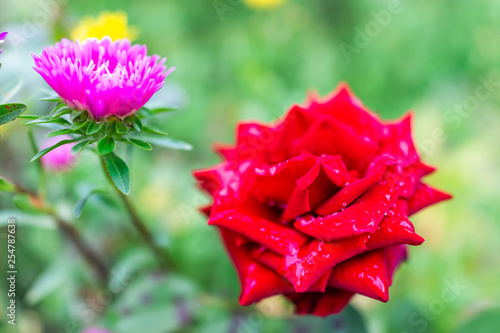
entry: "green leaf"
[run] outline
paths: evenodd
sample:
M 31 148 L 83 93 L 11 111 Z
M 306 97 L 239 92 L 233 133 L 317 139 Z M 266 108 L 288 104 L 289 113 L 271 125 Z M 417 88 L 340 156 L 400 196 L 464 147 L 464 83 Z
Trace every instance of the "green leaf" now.
M 111 153 L 115 148 L 115 140 L 111 137 L 104 137 L 98 142 L 97 146 L 97 150 L 99 155 L 105 155 Z
M 30 162 L 32 162 L 39 159 L 41 157 L 53 150 L 63 145 L 71 143 L 78 141 L 78 139 L 74 139 L 68 140 L 70 139 L 66 140 L 63 140 L 50 147 L 44 149 L 40 151 L 32 158 Z
M 145 107 L 143 107 L 139 110 L 138 115 L 149 117 L 155 116 L 154 115 L 154 113 L 149 109 Z
M 71 129 L 61 129 L 49 133 L 48 135 L 47 133 L 47 137 L 53 137 L 62 135 L 73 134 L 81 134 L 79 133 L 75 133 L 75 131 Z
M 26 123 L 26 125 L 36 125 L 52 123 L 54 124 L 65 125 L 65 126 L 70 125 L 70 122 L 63 118 L 57 118 L 51 119 L 50 117 L 44 116 L 46 117 L 40 117 L 37 119 L 35 119 Z
M 105 191 L 104 190 L 96 189 L 89 192 L 89 193 L 77 201 L 74 208 L 74 214 L 75 218 L 79 218 L 81 215 L 84 207 L 90 197 L 94 195 L 99 194 L 105 193 Z
M 142 132 L 143 128 L 143 125 L 141 121 L 138 117 L 134 116 L 133 118 L 132 116 L 132 121 L 134 129 L 139 132 Z
M 72 110 L 64 104 L 62 103 L 61 103 L 56 106 L 56 107 L 51 113 L 50 117 L 51 119 L 59 117 L 65 114 L 67 114 L 71 113 Z
M 116 124 L 116 133 L 121 134 L 126 134 L 129 130 L 129 129 L 122 121 L 118 121 L 114 124 Z
M 105 123 L 103 122 L 99 122 L 92 121 L 87 128 L 86 134 L 88 135 L 92 135 L 92 134 L 96 133 L 101 130 Z
M 30 128 L 27 133 L 29 141 L 33 154 L 36 154 L 38 151 L 38 146 L 34 135 L 32 130 Z M 43 166 L 41 160 L 38 160 L 36 164 L 38 175 L 40 178 L 40 180 L 44 180 L 44 171 Z M 44 181 L 40 181 L 40 182 L 40 186 L 44 185 Z
M 189 144 L 185 142 L 179 140 L 173 139 L 166 137 L 162 137 L 146 135 L 142 135 L 141 139 L 147 142 L 161 147 L 173 149 L 178 150 L 188 150 L 186 151 L 192 150 L 193 147 Z
M 177 111 L 179 109 L 175 108 L 157 108 L 150 111 L 154 114 L 159 114 L 169 112 Z
M 41 118 L 41 116 L 33 115 L 21 115 L 17 117 L 20 119 L 37 119 Z
M 169 134 L 151 125 L 144 125 L 143 128 L 144 131 L 147 132 L 154 134 L 166 136 Z
M 106 170 L 109 176 L 115 185 L 122 193 L 127 194 L 130 192 L 130 181 L 129 170 L 127 164 L 123 160 L 113 153 L 109 153 L 109 154 L 102 156 Z
M 0 105 L 0 125 L 2 125 L 9 122 L 14 120 L 26 110 L 27 106 L 23 104 L 15 103 L 14 104 L 10 104 Z
M 133 139 L 128 139 L 127 142 L 145 150 L 147 150 L 149 151 L 153 149 L 152 145 L 149 143 L 141 140 Z
M 79 116 L 85 112 L 86 111 L 76 110 L 72 110 L 70 118 L 72 121 Z
M 87 140 L 80 142 L 73 147 L 72 146 L 71 153 L 73 155 L 78 153 L 85 149 L 91 142 L 91 140 Z
M 15 188 L 14 184 L 11 183 L 4 179 L 5 178 L 0 177 L 0 191 L 11 192 L 12 192 L 16 189 Z
M 77 131 L 83 129 L 90 124 L 88 120 L 83 122 L 78 122 L 74 123 L 71 127 L 72 130 Z
M 61 98 L 57 95 L 52 95 L 54 96 L 49 96 L 39 99 L 42 101 L 60 102 L 62 102 Z

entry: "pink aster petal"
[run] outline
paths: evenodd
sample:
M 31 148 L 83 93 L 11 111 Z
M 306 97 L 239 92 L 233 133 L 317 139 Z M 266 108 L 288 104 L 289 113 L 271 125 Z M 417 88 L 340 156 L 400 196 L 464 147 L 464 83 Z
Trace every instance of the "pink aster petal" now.
M 34 68 L 55 91 L 68 106 L 78 110 L 85 110 L 94 118 L 98 120 L 111 116 L 122 118 L 134 113 L 142 107 L 163 85 L 165 77 L 175 68 L 168 69 L 164 64 L 166 60 L 156 55 L 148 56 L 146 45 L 132 45 L 128 39 L 113 41 L 108 37 L 101 39 L 91 38 L 81 42 L 74 42 L 64 39 L 53 46 L 46 47 L 40 56 L 33 55 L 35 64 Z
M 7 32 L 3 32 L 1 33 L 0 34 L 0 44 L 4 43 L 5 38 L 7 34 Z M 2 51 L 0 48 L 0 53 L 1 55 Z

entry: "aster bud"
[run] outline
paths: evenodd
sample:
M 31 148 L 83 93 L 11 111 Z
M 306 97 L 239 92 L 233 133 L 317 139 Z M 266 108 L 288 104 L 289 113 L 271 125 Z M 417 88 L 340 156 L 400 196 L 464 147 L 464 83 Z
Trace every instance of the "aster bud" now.
M 52 150 L 48 153 L 41 157 L 41 160 L 43 167 L 49 170 L 58 172 L 62 171 L 66 171 L 72 168 L 76 160 L 76 156 L 72 154 L 71 151 L 75 144 L 71 143 L 72 144 L 63 145 L 56 148 Z M 47 139 L 41 147 L 46 148 L 53 146 L 57 144 L 63 140 L 71 140 L 71 137 L 67 136 L 60 136 Z

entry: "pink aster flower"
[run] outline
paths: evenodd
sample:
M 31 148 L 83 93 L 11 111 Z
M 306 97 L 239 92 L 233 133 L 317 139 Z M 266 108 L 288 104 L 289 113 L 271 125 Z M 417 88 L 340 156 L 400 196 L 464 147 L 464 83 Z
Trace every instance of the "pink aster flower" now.
M 4 43 L 4 40 L 7 34 L 7 32 L 3 32 L 1 33 L 0 34 L 0 44 Z M 1 55 L 2 51 L 0 48 L 0 53 Z
M 74 164 L 77 156 L 71 154 L 71 150 L 75 143 L 69 144 L 63 145 L 53 150 L 41 157 L 41 160 L 43 167 L 49 170 L 58 172 L 62 171 L 66 171 L 70 169 Z M 54 145 L 63 140 L 72 139 L 68 136 L 59 136 L 57 137 L 50 138 L 43 143 L 42 148 L 50 147 Z
M 132 45 L 128 39 L 122 39 L 113 42 L 108 36 L 101 39 L 91 38 L 81 42 L 75 42 L 65 39 L 53 46 L 45 47 L 40 56 L 33 54 L 35 64 L 34 68 L 55 91 L 68 106 L 74 109 L 87 111 L 92 118 L 99 120 L 112 116 L 123 118 L 133 114 L 138 110 L 163 86 L 165 77 L 172 72 L 174 68 L 167 69 L 165 65 L 166 58 L 161 59 L 158 55 L 148 56 L 146 45 Z

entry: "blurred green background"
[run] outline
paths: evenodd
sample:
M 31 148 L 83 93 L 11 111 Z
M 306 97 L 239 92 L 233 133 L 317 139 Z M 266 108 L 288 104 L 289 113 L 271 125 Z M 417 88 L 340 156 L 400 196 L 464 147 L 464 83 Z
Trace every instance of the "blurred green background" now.
M 147 44 L 150 52 L 168 57 L 167 65 L 178 67 L 151 103 L 179 107 L 178 111 L 163 117 L 161 126 L 173 137 L 192 143 L 194 151 L 182 152 L 157 149 L 152 153 L 135 151 L 132 166 L 132 196 L 160 244 L 172 252 L 179 271 L 165 275 L 155 272 L 155 264 L 131 228 L 123 209 L 112 196 L 93 197 L 75 225 L 107 259 L 115 277 L 110 285 L 96 289 L 90 270 L 47 217 L 16 214 L 10 195 L 0 192 L 0 234 L 4 253 L 6 219 L 15 213 L 18 221 L 18 326 L 0 325 L 0 332 L 49 333 L 78 332 L 89 326 L 107 327 L 115 332 L 364 332 L 494 332 L 500 325 L 500 189 L 500 148 L 500 2 L 492 0 L 462 1 L 401 0 L 395 12 L 389 12 L 393 1 L 357 0 L 289 0 L 273 9 L 261 10 L 247 6 L 242 1 L 104 0 L 2 0 L 0 7 L 0 31 L 11 31 L 1 56 L 0 89 L 6 91 L 22 80 L 22 89 L 8 100 L 27 103 L 31 114 L 47 113 L 54 104 L 37 101 L 49 88 L 32 69 L 31 52 L 40 53 L 42 48 L 65 36 L 86 15 L 96 16 L 103 10 L 123 10 L 140 32 L 137 42 Z M 324 320 L 292 316 L 290 306 L 278 297 L 249 308 L 237 306 L 238 281 L 215 232 L 195 209 L 209 200 L 195 189 L 190 170 L 212 165 L 219 160 L 211 150 L 212 142 L 232 142 L 235 124 L 244 118 L 270 121 L 282 115 L 291 104 L 304 102 L 307 91 L 314 90 L 325 96 L 342 81 L 346 81 L 364 104 L 387 120 L 397 118 L 410 109 L 415 112 L 415 138 L 424 160 L 440 169 L 428 182 L 455 195 L 454 199 L 411 217 L 419 234 L 427 240 L 422 246 L 410 249 L 410 259 L 396 275 L 387 305 L 359 296 L 342 315 Z M 49 195 L 62 215 L 73 221 L 72 210 L 76 201 L 92 188 L 107 188 L 94 155 L 83 153 L 72 172 L 49 175 Z M 22 119 L 0 129 L 0 173 L 28 187 L 36 188 L 36 169 L 28 163 L 32 155 Z M 1 325 L 6 321 L 4 284 L 2 288 Z M 37 129 L 36 135 L 41 141 L 45 131 Z M 4 254 L 1 269 L 5 271 Z

